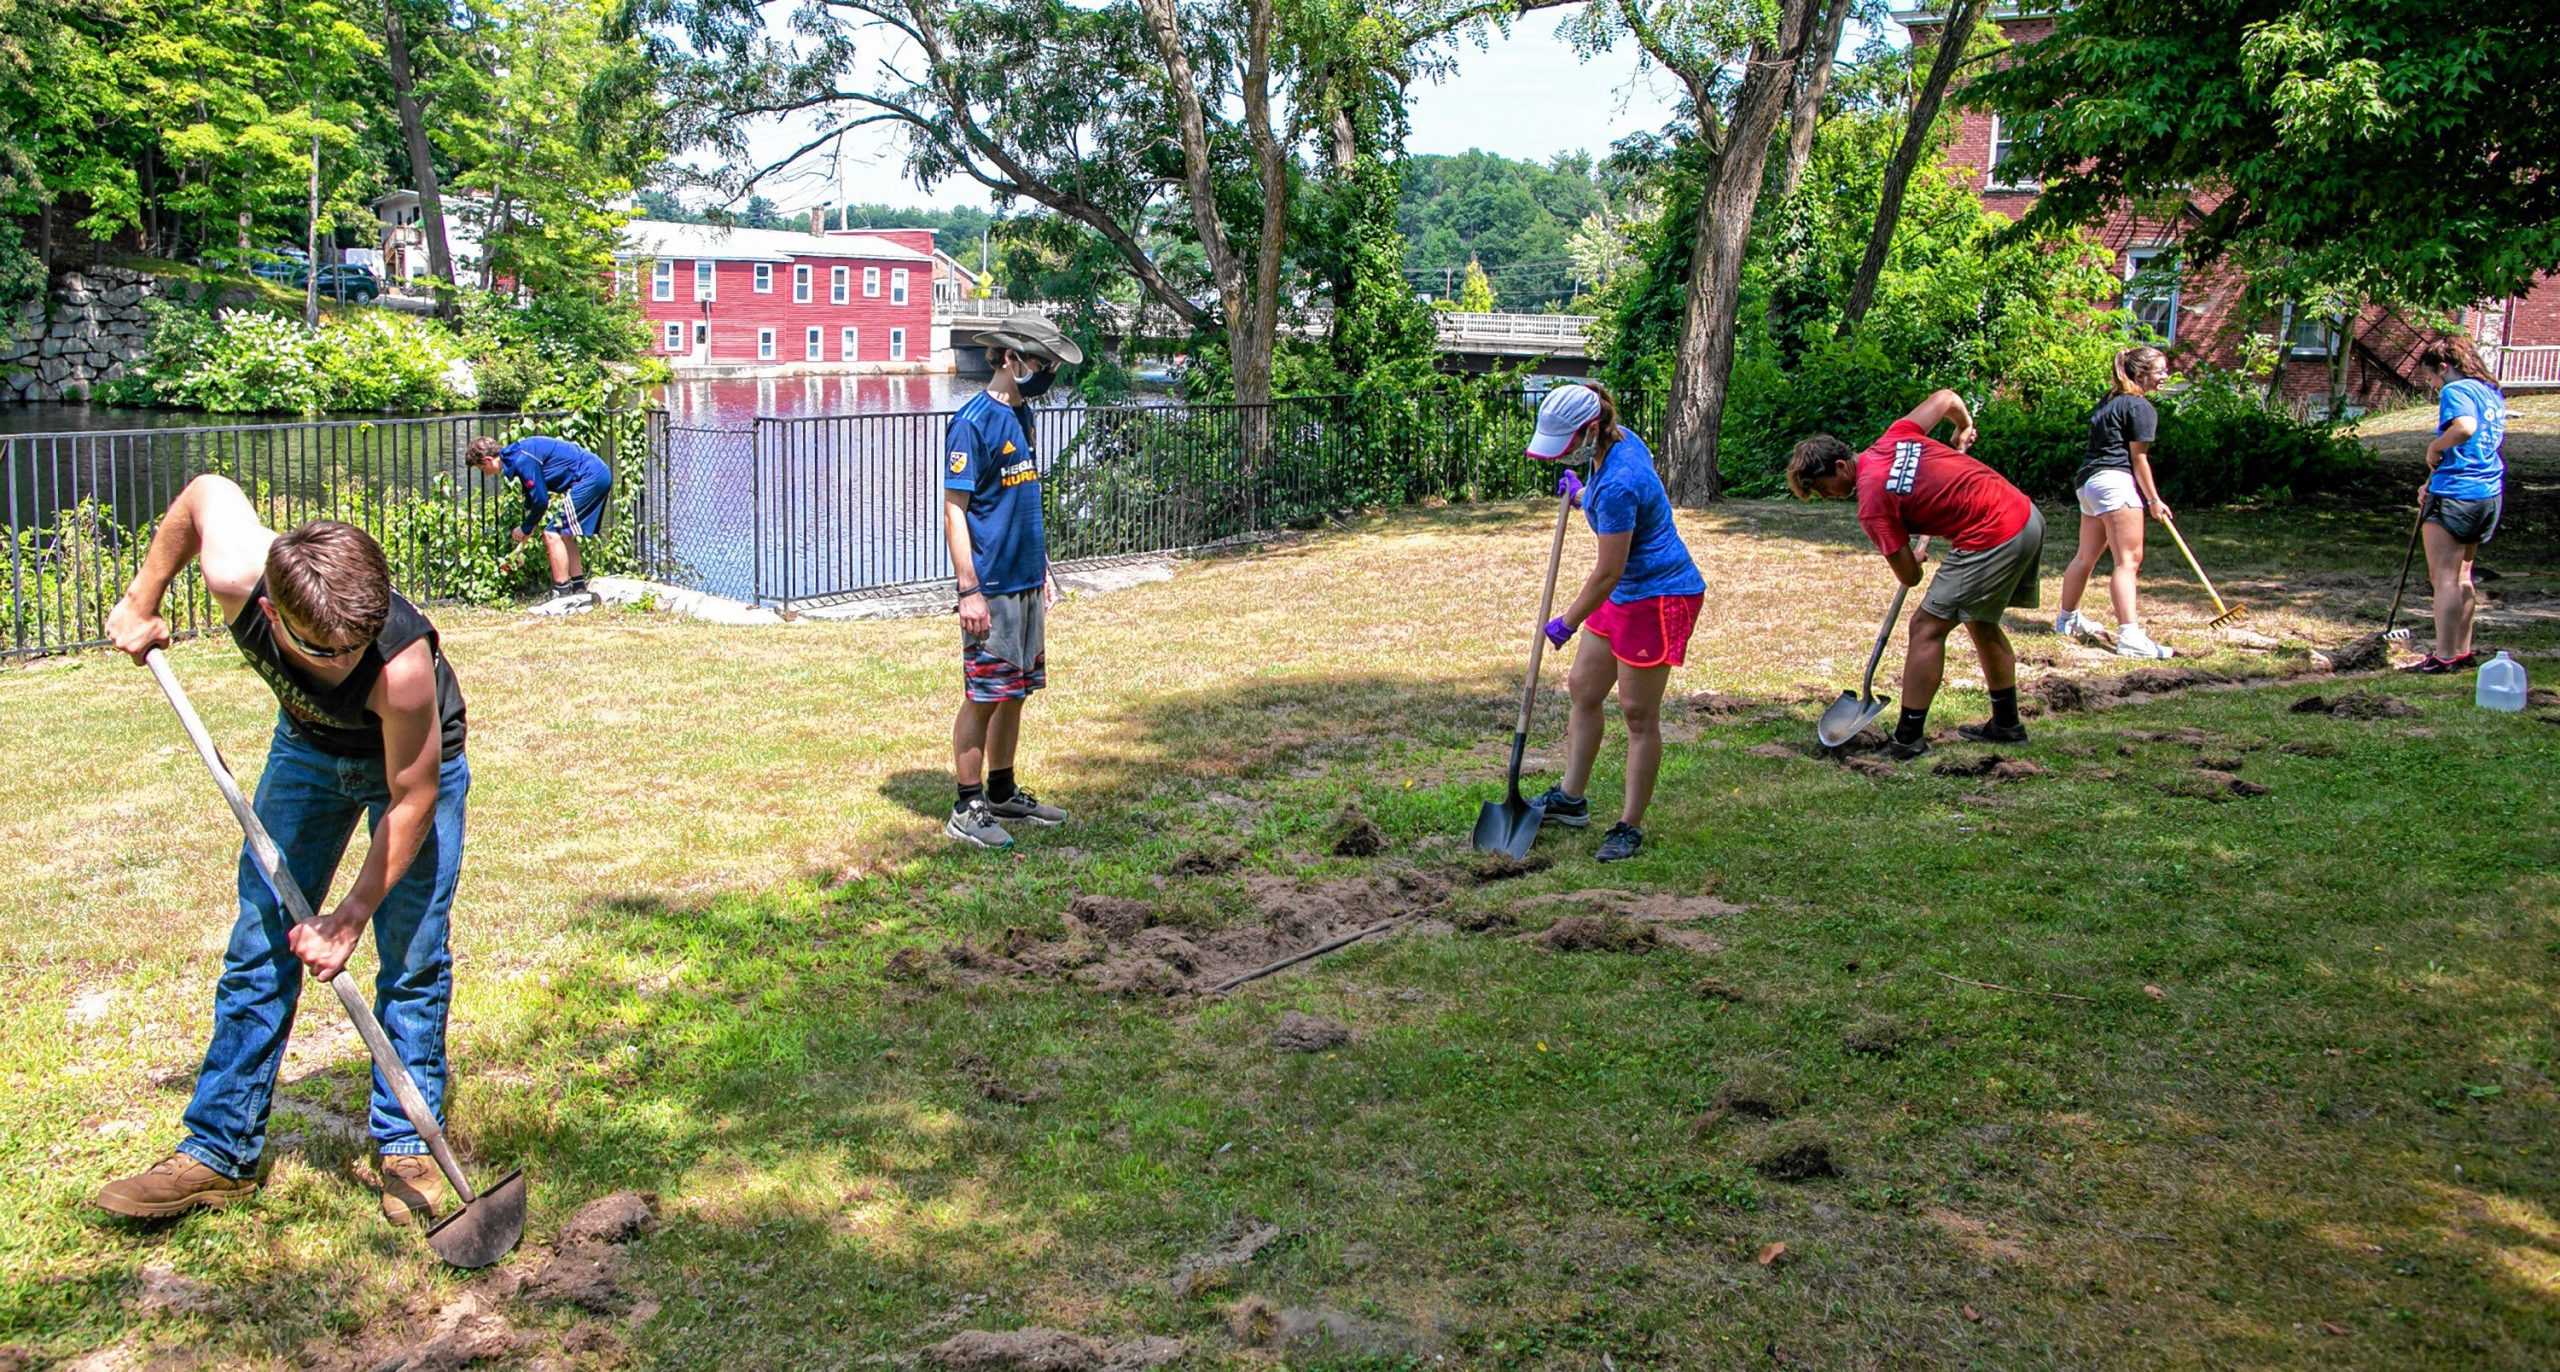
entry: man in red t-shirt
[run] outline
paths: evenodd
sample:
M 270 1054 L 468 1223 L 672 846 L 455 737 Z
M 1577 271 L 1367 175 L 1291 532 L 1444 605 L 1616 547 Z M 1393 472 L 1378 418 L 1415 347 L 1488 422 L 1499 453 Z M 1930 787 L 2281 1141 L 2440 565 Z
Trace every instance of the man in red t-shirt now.
M 2007 607 L 2037 607 L 2044 523 L 2032 501 L 2012 483 L 1963 452 L 1976 436 L 1969 409 L 1955 391 L 1939 390 L 1859 454 L 1828 433 L 1808 438 L 1792 449 L 1787 472 L 1789 487 L 1801 499 L 1857 500 L 1859 521 L 1905 587 L 1919 584 L 1921 539 L 1934 535 L 1952 543 L 1911 621 L 1903 678 L 1904 703 L 1888 752 L 1897 759 L 1913 759 L 1929 751 L 1924 732 L 1927 715 L 1942 678 L 1946 637 L 1957 622 L 1965 623 L 1980 655 L 1992 705 L 1992 720 L 1957 730 L 1968 741 L 2020 743 L 2028 737 L 2017 713 L 2016 655 L 1999 622 Z M 1927 436 L 1944 419 L 1956 425 L 1954 448 Z

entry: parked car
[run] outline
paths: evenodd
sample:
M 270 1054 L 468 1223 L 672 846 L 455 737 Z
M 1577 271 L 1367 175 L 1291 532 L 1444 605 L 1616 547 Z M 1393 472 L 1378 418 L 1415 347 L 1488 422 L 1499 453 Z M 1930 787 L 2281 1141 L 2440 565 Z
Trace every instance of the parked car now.
M 360 265 L 344 264 L 327 264 L 318 269 L 317 287 L 320 294 L 343 302 L 370 303 L 382 294 L 382 285 L 371 269 Z M 293 284 L 304 285 L 304 277 L 298 273 Z

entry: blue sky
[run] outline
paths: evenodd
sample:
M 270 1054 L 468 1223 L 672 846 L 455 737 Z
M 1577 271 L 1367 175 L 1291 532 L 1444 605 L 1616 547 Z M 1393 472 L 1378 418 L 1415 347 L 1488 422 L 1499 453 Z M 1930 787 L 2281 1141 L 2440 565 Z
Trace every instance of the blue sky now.
M 1410 95 L 1410 152 L 1452 154 L 1475 148 L 1516 158 L 1542 161 L 1575 149 L 1601 156 L 1617 138 L 1662 126 L 1677 92 L 1677 82 L 1657 71 L 1641 72 L 1631 44 L 1584 62 L 1556 32 L 1558 20 L 1552 14 L 1533 14 L 1515 23 L 1509 36 L 1488 32 L 1483 49 L 1467 43 L 1457 53 L 1457 71 L 1442 82 L 1419 84 Z M 843 198 L 859 203 L 948 206 L 986 204 L 984 192 L 972 183 L 952 181 L 929 192 L 917 189 L 903 176 L 897 135 L 879 128 L 848 134 L 835 176 L 818 171 L 764 193 L 787 207 Z M 754 146 L 763 157 L 780 156 L 808 135 L 787 125 L 765 131 Z M 1843 48 L 1854 51 L 1862 36 L 1853 30 Z

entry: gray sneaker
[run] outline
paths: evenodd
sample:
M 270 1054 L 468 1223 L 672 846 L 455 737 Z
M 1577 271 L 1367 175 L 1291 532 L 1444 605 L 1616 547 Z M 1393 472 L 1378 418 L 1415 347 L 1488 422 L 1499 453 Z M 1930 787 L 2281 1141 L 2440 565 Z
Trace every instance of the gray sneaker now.
M 1064 824 L 1070 816 L 1063 809 L 1042 803 L 1028 791 L 1017 788 L 1011 796 L 1002 801 L 988 802 L 987 809 L 996 820 L 1006 822 L 1022 822 L 1040 826 L 1054 826 Z
M 947 837 L 985 848 L 1001 849 L 1011 847 L 1014 840 L 999 823 L 982 797 L 973 799 L 964 807 L 953 810 L 946 821 L 944 832 Z
M 529 615 L 551 617 L 589 612 L 595 608 L 595 598 L 591 593 L 572 591 L 549 597 L 527 609 Z

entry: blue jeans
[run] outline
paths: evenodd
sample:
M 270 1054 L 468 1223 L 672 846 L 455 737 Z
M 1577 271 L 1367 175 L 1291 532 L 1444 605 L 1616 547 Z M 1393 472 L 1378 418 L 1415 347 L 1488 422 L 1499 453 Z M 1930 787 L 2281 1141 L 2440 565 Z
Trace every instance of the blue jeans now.
M 285 942 L 291 921 L 244 847 L 238 870 L 239 911 L 215 994 L 213 1032 L 184 1121 L 188 1135 L 179 1150 L 229 1178 L 252 1175 L 264 1151 L 271 1100 L 306 969 Z M 445 1038 L 451 986 L 448 922 L 461 865 L 469 771 L 465 757 L 442 763 L 434 821 L 405 875 L 390 890 L 370 921 L 380 961 L 373 1002 L 387 1035 L 440 1123 L 446 1087 Z M 346 759 L 323 753 L 294 734 L 280 715 L 253 807 L 284 856 L 286 869 L 320 914 L 359 815 L 373 833 L 390 803 L 383 758 Z M 428 1152 L 377 1070 L 371 1094 L 370 1130 L 384 1155 Z

